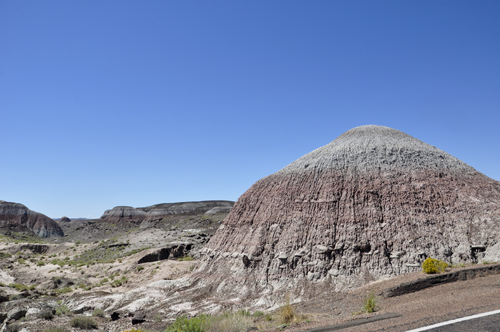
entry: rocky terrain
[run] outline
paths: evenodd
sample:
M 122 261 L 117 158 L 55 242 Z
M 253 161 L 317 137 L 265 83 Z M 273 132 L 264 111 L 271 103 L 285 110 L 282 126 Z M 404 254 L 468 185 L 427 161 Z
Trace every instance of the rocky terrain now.
M 421 269 L 422 262 L 428 257 L 441 259 L 451 264 L 452 270 L 469 269 L 473 272 L 453 272 L 441 279 L 451 281 L 471 279 L 500 272 L 500 267 L 474 271 L 476 264 L 488 265 L 499 261 L 500 183 L 489 178 L 447 153 L 394 129 L 377 126 L 363 126 L 348 131 L 329 144 L 306 155 L 277 172 L 258 181 L 235 202 L 215 201 L 160 204 L 142 208 L 120 206 L 106 211 L 99 220 L 60 220 L 59 225 L 65 233 L 64 237 L 44 239 L 13 230 L 0 237 L 0 321 L 3 331 L 16 324 L 30 331 L 42 331 L 55 326 L 69 326 L 72 316 L 94 316 L 103 331 L 122 331 L 138 325 L 143 330 L 163 331 L 177 317 L 242 310 L 245 322 L 240 329 L 271 331 L 287 329 L 292 331 L 356 319 L 369 293 L 378 295 L 380 307 L 410 313 L 405 307 L 411 300 L 406 293 L 419 290 L 436 304 L 450 294 L 422 290 L 421 285 L 438 285 L 438 279 L 427 280 Z M 283 322 L 283 307 L 299 310 L 293 321 Z M 402 326 L 421 327 L 423 319 L 410 323 L 400 319 L 393 331 Z M 477 294 L 483 294 L 485 285 L 496 285 L 496 279 L 492 282 L 477 282 Z M 480 310 L 480 305 L 469 303 L 466 310 Z M 51 318 L 43 318 L 47 310 L 56 314 Z M 436 288 L 454 290 L 453 286 Z M 424 305 L 421 299 L 415 307 Z
M 64 233 L 57 223 L 50 218 L 40 213 L 30 210 L 25 206 L 21 204 L 12 202 L 0 201 L 0 231 L 4 232 L 8 232 L 12 230 L 16 231 L 30 231 L 41 238 L 58 237 L 64 236 Z
M 85 312 L 89 313 L 88 309 L 77 309 L 69 304 L 81 298 L 114 296 L 145 287 L 150 283 L 168 280 L 176 280 L 190 274 L 197 264 L 200 250 L 215 232 L 228 212 L 228 207 L 235 203 L 228 201 L 210 201 L 167 204 L 161 204 L 166 207 L 181 206 L 180 210 L 170 209 L 170 213 L 145 221 L 131 223 L 125 219 L 115 219 L 116 225 L 110 221 L 61 218 L 57 226 L 64 230 L 64 236 L 57 238 L 41 238 L 26 229 L 14 229 L 0 236 L 0 327 L 6 328 L 11 324 L 26 323 L 30 331 L 40 331 L 56 325 L 56 319 L 69 321 L 71 315 Z M 69 313 L 60 315 L 54 320 L 40 319 L 40 315 L 47 310 L 52 312 L 61 307 Z M 116 324 L 130 324 L 129 314 L 138 310 L 127 311 L 117 310 L 115 314 L 121 317 Z

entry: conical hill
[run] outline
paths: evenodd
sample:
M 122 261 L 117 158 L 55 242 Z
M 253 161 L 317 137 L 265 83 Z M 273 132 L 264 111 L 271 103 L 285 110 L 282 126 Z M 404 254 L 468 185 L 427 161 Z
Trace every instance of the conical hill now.
M 238 294 L 272 292 L 279 290 L 298 290 L 311 285 L 327 285 L 336 289 L 353 288 L 378 279 L 421 270 L 421 264 L 426 257 L 432 257 L 455 263 L 500 260 L 500 183 L 487 177 L 463 162 L 443 151 L 397 130 L 379 126 L 363 126 L 347 131 L 332 142 L 305 155 L 277 172 L 258 181 L 240 197 L 221 226 L 203 251 L 202 263 L 197 273 L 202 283 L 216 282 L 220 284 L 218 291 Z

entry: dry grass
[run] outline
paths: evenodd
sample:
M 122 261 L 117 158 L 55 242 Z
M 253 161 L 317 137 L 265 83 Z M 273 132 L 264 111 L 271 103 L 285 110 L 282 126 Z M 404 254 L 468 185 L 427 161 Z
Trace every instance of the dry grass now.
M 283 324 L 289 324 L 292 322 L 300 320 L 293 306 L 290 303 L 290 296 L 288 293 L 285 298 L 285 304 L 278 310 L 277 314 L 279 321 Z
M 240 312 L 236 313 L 227 313 L 220 316 L 214 317 L 211 318 L 208 330 L 208 332 L 246 332 L 248 328 L 253 325 L 253 319 L 250 315 Z

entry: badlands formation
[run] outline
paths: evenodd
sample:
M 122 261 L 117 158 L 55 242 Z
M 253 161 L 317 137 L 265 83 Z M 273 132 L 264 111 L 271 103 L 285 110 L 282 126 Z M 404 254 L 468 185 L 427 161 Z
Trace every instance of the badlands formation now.
M 139 208 L 135 208 L 128 206 L 118 206 L 104 212 L 104 213 L 99 220 L 111 223 L 124 224 L 122 223 L 141 225 L 139 224 L 157 221 L 168 216 L 175 215 L 195 215 L 204 214 L 209 215 L 225 213 L 229 213 L 234 203 L 233 201 L 198 201 L 196 202 L 190 202 L 168 203 L 158 204 L 146 207 Z
M 445 152 L 397 130 L 380 126 L 368 125 L 349 130 L 330 143 L 307 154 L 277 172 L 258 181 L 240 197 L 227 217 L 202 252 L 201 264 L 195 275 L 201 284 L 216 285 L 218 295 L 244 297 L 251 294 L 271 294 L 281 291 L 302 294 L 306 288 L 321 285 L 337 290 L 351 289 L 373 281 L 421 270 L 421 264 L 427 256 L 455 263 L 471 263 L 483 259 L 498 260 L 500 251 L 499 237 L 500 227 L 500 183 L 487 177 L 470 166 Z
M 55 221 L 43 214 L 30 210 L 25 206 L 21 204 L 3 201 L 0 201 L 0 228 L 4 230 L 8 229 L 17 230 L 27 230 L 31 231 L 36 235 L 43 238 L 56 237 L 60 237 L 64 236 L 64 232 Z

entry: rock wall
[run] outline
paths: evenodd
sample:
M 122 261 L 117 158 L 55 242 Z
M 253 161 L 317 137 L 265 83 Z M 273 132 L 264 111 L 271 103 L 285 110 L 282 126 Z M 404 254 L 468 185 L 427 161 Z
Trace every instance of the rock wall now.
M 40 213 L 30 210 L 25 206 L 21 204 L 3 201 L 0 201 L 0 227 L 5 228 L 19 228 L 20 230 L 27 229 L 33 232 L 38 236 L 43 238 L 54 237 L 60 237 L 64 236 L 64 233 L 58 224 L 54 220 Z

